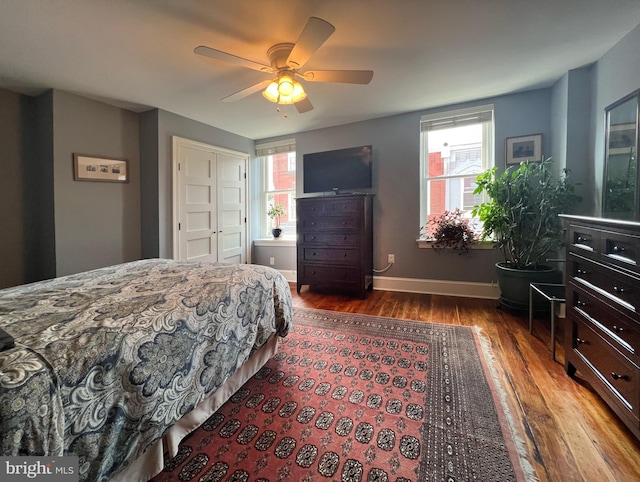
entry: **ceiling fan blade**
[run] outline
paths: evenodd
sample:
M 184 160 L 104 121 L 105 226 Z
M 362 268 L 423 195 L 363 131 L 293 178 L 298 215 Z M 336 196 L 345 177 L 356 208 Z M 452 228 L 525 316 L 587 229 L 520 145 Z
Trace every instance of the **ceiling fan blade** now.
M 309 100 L 308 96 L 306 97 L 300 101 L 295 103 L 295 106 L 297 110 L 300 114 L 307 112 L 313 109 L 313 106 Z
M 300 74 L 305 80 L 313 82 L 329 82 L 340 83 L 363 84 L 367 84 L 372 80 L 374 72 L 369 70 L 322 70 L 320 71 L 308 71 L 302 74 Z
M 266 88 L 274 79 L 270 79 L 268 80 L 262 81 L 249 87 L 232 94 L 221 99 L 221 101 L 226 102 L 233 102 L 244 98 Z
M 295 45 L 291 51 L 287 60 L 287 65 L 294 69 L 299 69 L 306 63 L 314 52 L 332 35 L 335 30 L 334 26 L 326 21 L 316 17 L 310 17 Z
M 269 66 L 231 54 L 205 46 L 199 46 L 194 49 L 194 53 L 218 60 L 223 61 L 248 68 L 268 73 L 272 73 L 275 71 Z

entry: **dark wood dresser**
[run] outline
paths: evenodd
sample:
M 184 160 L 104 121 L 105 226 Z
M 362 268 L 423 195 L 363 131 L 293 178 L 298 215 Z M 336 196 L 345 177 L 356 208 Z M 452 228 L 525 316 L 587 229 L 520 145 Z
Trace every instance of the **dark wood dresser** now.
M 584 378 L 616 413 L 635 435 L 640 439 L 640 223 L 574 216 L 562 216 L 566 222 L 567 236 L 566 294 L 568 331 L 565 331 L 565 365 L 568 375 Z
M 364 298 L 368 289 L 372 289 L 373 277 L 373 196 L 368 194 L 356 194 L 302 198 L 297 199 L 297 288 L 298 294 L 303 285 Z

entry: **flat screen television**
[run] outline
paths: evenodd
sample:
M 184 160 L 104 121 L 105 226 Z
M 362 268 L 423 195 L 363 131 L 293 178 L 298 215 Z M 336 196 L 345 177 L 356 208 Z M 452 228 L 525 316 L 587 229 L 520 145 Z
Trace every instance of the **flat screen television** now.
M 372 188 L 372 146 L 369 145 L 307 154 L 303 154 L 303 193 L 309 193 L 334 192 L 338 194 L 346 192 L 352 192 Z

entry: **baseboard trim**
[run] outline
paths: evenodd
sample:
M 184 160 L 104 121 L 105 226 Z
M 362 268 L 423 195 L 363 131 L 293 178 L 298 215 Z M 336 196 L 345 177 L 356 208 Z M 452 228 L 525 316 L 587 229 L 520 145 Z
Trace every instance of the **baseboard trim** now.
M 373 290 L 379 290 L 441 295 L 487 299 L 499 299 L 500 295 L 500 290 L 496 283 L 465 282 L 457 281 L 405 278 L 374 276 L 373 285 Z M 284 275 L 288 282 L 293 283 L 297 283 L 297 271 L 293 270 L 278 270 Z
M 295 270 L 286 270 L 278 269 L 279 272 L 284 275 L 284 276 L 289 283 L 296 283 L 297 281 L 297 271 Z
M 500 296 L 500 290 L 496 283 L 467 282 L 425 279 L 401 278 L 374 276 L 373 289 L 378 290 L 395 291 L 453 296 L 489 299 L 498 299 Z

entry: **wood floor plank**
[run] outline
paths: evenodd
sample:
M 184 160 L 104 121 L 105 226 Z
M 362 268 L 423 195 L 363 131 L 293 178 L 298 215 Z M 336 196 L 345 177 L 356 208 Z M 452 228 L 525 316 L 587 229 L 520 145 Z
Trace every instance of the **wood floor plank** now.
M 337 295 L 317 293 L 304 289 L 298 296 L 292 288 L 294 306 L 401 318 L 429 322 L 477 326 L 493 352 L 499 377 L 509 393 L 508 400 L 515 422 L 526 435 L 526 447 L 541 482 L 640 481 L 640 443 L 590 387 L 583 382 L 568 377 L 563 368 L 564 352 L 561 344 L 563 322 L 558 319 L 558 342 L 556 346 L 556 361 L 552 361 L 549 347 L 550 329 L 548 320 L 542 315 L 535 316 L 533 334 L 528 331 L 528 314 L 499 310 L 496 301 L 490 300 L 373 290 L 364 301 Z

